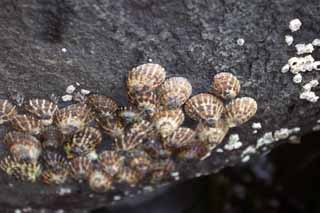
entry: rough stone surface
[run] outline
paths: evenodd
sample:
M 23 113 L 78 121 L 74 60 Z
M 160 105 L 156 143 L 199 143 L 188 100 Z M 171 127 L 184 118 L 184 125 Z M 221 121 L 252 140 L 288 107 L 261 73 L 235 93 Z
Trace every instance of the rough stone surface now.
M 299 99 L 300 87 L 292 82 L 292 75 L 279 71 L 289 58 L 294 56 L 294 47 L 288 47 L 284 40 L 285 34 L 293 34 L 296 43 L 309 43 L 319 36 L 320 27 L 319 0 L 300 1 L 296 0 L 250 0 L 214 0 L 210 1 L 194 0 L 173 1 L 169 0 L 120 0 L 116 1 L 84 0 L 31 0 L 27 1 L 3 0 L 0 3 L 0 96 L 4 97 L 22 94 L 26 97 L 48 97 L 52 94 L 59 96 L 64 95 L 66 87 L 77 82 L 90 91 L 111 95 L 121 102 L 125 103 L 123 82 L 129 68 L 150 61 L 163 65 L 171 76 L 180 75 L 191 80 L 195 92 L 206 91 L 210 84 L 211 76 L 221 71 L 230 71 L 239 77 L 242 85 L 241 96 L 251 96 L 257 100 L 259 107 L 256 117 L 240 128 L 235 128 L 230 132 L 239 134 L 243 145 L 241 149 L 232 151 L 216 152 L 209 158 L 202 162 L 185 164 L 180 172 L 180 180 L 191 178 L 200 173 L 204 174 L 213 173 L 226 166 L 230 166 L 241 162 L 241 153 L 250 145 L 255 145 L 258 139 L 267 132 L 285 128 L 301 127 L 301 134 L 311 131 L 312 127 L 320 117 L 319 103 L 310 103 Z M 112 194 L 93 194 L 84 186 L 71 183 L 64 186 L 72 189 L 70 194 L 59 196 L 60 187 L 37 184 L 26 184 L 16 182 L 1 173 L 0 180 L 0 200 L 1 208 L 66 209 L 90 209 L 110 205 Z M 303 22 L 302 28 L 297 32 L 291 33 L 288 27 L 289 21 L 297 17 Z M 319 73 L 313 72 L 304 75 L 303 83 L 320 77 Z M 251 128 L 252 122 L 260 122 L 263 127 L 257 134 L 252 134 Z M 242 47 L 237 44 L 239 37 L 246 41 Z M 313 54 L 316 59 L 320 59 L 319 49 Z M 315 88 L 315 92 L 319 95 L 320 91 Z

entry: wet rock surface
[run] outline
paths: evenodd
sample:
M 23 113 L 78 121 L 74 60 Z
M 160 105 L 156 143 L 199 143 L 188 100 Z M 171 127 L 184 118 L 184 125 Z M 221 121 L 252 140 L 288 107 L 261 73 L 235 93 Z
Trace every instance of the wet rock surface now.
M 165 0 L 157 1 L 120 0 L 111 2 L 76 0 L 39 1 L 35 0 L 26 2 L 5 0 L 0 2 L 0 97 L 7 97 L 22 94 L 26 97 L 48 97 L 52 94 L 59 96 L 64 95 L 66 86 L 79 82 L 82 87 L 98 93 L 110 95 L 122 103 L 125 103 L 124 79 L 128 70 L 135 66 L 150 61 L 163 65 L 170 76 L 179 75 L 190 79 L 195 93 L 209 89 L 211 76 L 222 71 L 232 72 L 240 79 L 242 87 L 240 95 L 256 98 L 259 108 L 255 118 L 239 128 L 234 128 L 230 134 L 238 134 L 242 145 L 239 149 L 230 151 L 224 149 L 224 144 L 207 159 L 201 162 L 187 163 L 180 164 L 180 180 L 186 179 L 219 171 L 223 167 L 235 165 L 244 159 L 243 151 L 250 145 L 256 147 L 257 141 L 267 132 L 273 132 L 282 128 L 300 127 L 302 131 L 290 133 L 300 135 L 311 131 L 320 117 L 319 103 L 312 103 L 299 99 L 300 87 L 292 82 L 292 75 L 280 73 L 281 68 L 295 53 L 294 47 L 288 47 L 284 40 L 285 34 L 292 34 L 299 43 L 308 43 L 319 36 L 320 27 L 319 4 L 317 0 L 302 1 L 294 0 L 279 1 L 245 0 L 206 1 L 196 0 L 172 1 Z M 0 203 L 2 208 L 65 209 L 90 209 L 110 205 L 114 198 L 114 193 L 94 194 L 86 186 L 73 183 L 62 186 L 48 186 L 41 184 L 31 184 L 19 183 L 1 173 L 1 185 Z M 300 31 L 293 33 L 288 29 L 289 21 L 297 17 L 302 21 L 303 25 Z M 311 72 L 304 75 L 303 83 L 319 78 L 319 73 Z M 262 126 L 255 135 L 251 126 L 253 122 L 260 122 Z M 254 155 L 270 150 L 262 148 L 249 153 Z M 318 48 L 313 55 L 319 60 L 320 56 Z M 242 46 L 237 41 L 241 38 L 245 40 Z M 2 138 L 4 130 L 0 129 Z

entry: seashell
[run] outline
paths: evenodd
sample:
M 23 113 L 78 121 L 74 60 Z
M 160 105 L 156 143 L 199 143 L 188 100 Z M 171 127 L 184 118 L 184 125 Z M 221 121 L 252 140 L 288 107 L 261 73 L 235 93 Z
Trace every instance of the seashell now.
M 135 123 L 126 131 L 124 135 L 122 135 L 119 139 L 115 138 L 114 144 L 115 146 L 115 150 L 122 151 L 126 151 L 134 149 L 137 146 L 142 143 L 144 139 L 148 138 L 152 134 L 153 130 L 153 126 L 150 122 L 146 121 L 142 121 L 138 123 Z
M 61 132 L 66 135 L 70 135 L 85 128 L 86 125 L 91 121 L 91 117 L 90 108 L 85 104 L 74 104 L 67 107 L 61 109 L 56 112 L 55 117 L 55 121 Z
M 152 117 L 157 110 L 158 108 L 158 99 L 157 95 L 153 92 L 149 92 L 149 93 L 129 95 L 130 102 L 136 106 L 139 112 L 141 112 L 141 113 L 143 117 L 147 116 L 148 117 Z
M 93 163 L 89 158 L 84 156 L 80 156 L 75 158 L 70 161 L 70 173 L 72 177 L 80 182 L 85 179 L 89 179 L 88 178 L 91 172 L 94 168 L 94 164 Z
M 177 149 L 182 146 L 184 146 L 190 143 L 194 138 L 196 134 L 195 131 L 189 128 L 185 127 L 180 127 L 170 136 L 169 137 L 164 139 L 163 142 L 164 146 L 169 149 L 173 150 Z
M 165 69 L 161 66 L 157 64 L 148 63 L 136 67 L 129 71 L 128 75 L 127 84 L 128 93 L 133 94 L 139 93 L 140 94 L 150 92 L 156 88 L 165 80 L 166 74 Z
M 153 183 L 160 183 L 171 180 L 172 178 L 171 174 L 175 169 L 175 164 L 172 160 L 168 159 L 160 161 L 155 165 L 154 164 L 154 168 L 150 176 L 150 182 Z
M 128 153 L 128 159 L 129 157 L 128 163 L 130 167 L 138 171 L 142 174 L 145 174 L 150 171 L 151 167 L 153 166 L 152 164 L 152 160 L 148 154 L 144 151 L 140 150 L 135 150 L 133 151 Z
M 178 149 L 177 153 L 176 151 L 176 156 L 179 158 L 187 160 L 194 160 L 201 159 L 207 155 L 210 151 L 206 143 L 199 141 L 194 140 L 192 143 L 182 147 Z
M 141 112 L 140 113 L 137 109 L 130 107 L 120 107 L 117 114 L 119 118 L 120 118 L 124 125 L 129 125 L 134 123 L 139 122 L 142 120 L 143 120 L 143 116 Z
M 71 141 L 66 143 L 65 142 L 64 149 L 68 158 L 73 158 L 78 156 L 85 155 L 95 150 L 97 145 L 101 143 L 102 139 L 102 135 L 101 135 L 100 131 L 92 127 L 86 127 L 86 128 L 78 132 L 74 135 L 73 136 Z
M 96 192 L 105 192 L 111 189 L 112 185 L 112 177 L 105 172 L 100 170 L 95 170 L 91 172 L 88 181 L 89 185 L 92 190 Z
M 110 137 L 115 138 L 121 138 L 124 134 L 125 128 L 121 121 L 119 119 L 115 118 L 99 117 L 99 115 L 96 119 L 96 120 L 99 125 Z
M 189 99 L 186 103 L 184 108 L 187 115 L 193 119 L 199 121 L 205 121 L 207 124 L 212 125 L 219 120 L 221 116 L 224 111 L 224 106 L 222 101 L 218 98 L 210 94 L 205 93 L 201 93 L 199 94 L 194 96 Z
M 53 117 L 55 113 L 58 109 L 58 106 L 54 103 L 48 100 L 42 99 L 32 99 L 25 105 L 25 109 L 30 113 L 31 113 L 41 120 L 42 124 L 45 126 L 51 125 L 53 121 Z
M 256 114 L 257 109 L 257 105 L 256 101 L 252 98 L 248 97 L 242 97 L 231 101 L 226 107 L 226 121 L 229 126 L 230 127 L 234 127 L 243 124 Z
M 173 109 L 181 107 L 184 103 L 188 100 L 192 93 L 192 87 L 190 83 L 186 78 L 182 77 L 173 77 L 166 80 L 165 81 L 161 86 L 159 90 L 161 104 L 167 108 L 169 109 Z
M 217 95 L 217 96 L 222 98 L 226 100 L 233 99 L 239 94 L 240 90 L 240 83 L 236 76 L 235 76 L 231 73 L 226 72 L 222 72 L 217 74 L 213 77 L 212 86 L 212 90 L 213 94 Z
M 114 176 L 120 169 L 120 168 L 124 166 L 124 163 L 125 157 L 118 152 L 114 151 L 107 150 L 99 154 L 99 162 L 101 166 L 102 169 L 108 174 L 112 176 Z
M 19 131 L 25 132 L 36 135 L 39 134 L 40 134 L 42 128 L 42 124 L 40 120 L 30 115 L 16 115 L 12 117 L 11 123 L 14 129 L 18 130 Z
M 160 141 L 156 139 L 149 139 L 138 147 L 139 149 L 144 150 L 147 154 L 153 158 L 159 159 L 160 158 L 162 159 L 170 157 L 172 153 L 171 152 L 168 148 L 167 150 Z
M 13 116 L 15 116 L 17 114 L 16 109 L 17 108 L 8 101 L 9 100 L 0 99 L 0 124 L 2 124 L 6 122 L 11 120 Z
M 42 151 L 41 144 L 35 137 L 26 133 L 19 132 L 13 131 L 14 132 L 9 132 L 5 137 L 4 142 L 8 147 L 10 151 L 11 154 L 18 160 L 23 160 L 27 162 L 37 162 L 38 159 Z
M 213 126 L 209 126 L 205 124 L 200 122 L 197 127 L 197 136 L 200 141 L 203 142 L 207 143 L 210 150 L 213 150 L 216 146 L 222 142 L 229 130 L 229 128 L 224 120 L 220 120 Z
M 44 167 L 47 169 L 55 171 L 66 170 L 70 169 L 69 168 L 69 164 L 66 158 L 62 155 L 56 151 L 50 151 L 46 150 L 42 156 L 42 158 L 44 162 Z
M 57 148 L 61 145 L 63 144 L 64 138 L 59 128 L 55 126 L 51 125 L 50 126 L 44 127 L 42 131 L 41 138 L 42 142 L 42 146 L 45 148 Z
M 26 181 L 34 183 L 38 178 L 41 174 L 42 170 L 41 165 L 36 162 L 32 162 L 20 161 L 15 158 L 10 156 L 7 156 L 1 160 L 0 163 L 0 168 L 6 173 L 11 176 L 13 176 L 17 179 L 22 181 Z
M 105 96 L 101 95 L 91 95 L 87 98 L 86 102 L 99 116 L 104 117 L 112 117 L 113 113 L 114 113 L 117 111 L 118 107 L 118 105 L 116 101 L 110 97 Z
M 116 173 L 116 178 L 117 182 L 125 184 L 127 184 L 132 187 L 135 187 L 143 177 L 139 172 L 131 168 L 127 167 L 121 167 L 121 168 L 117 174 Z
M 58 184 L 56 185 L 62 184 L 66 182 L 68 178 L 68 170 L 62 170 L 54 171 L 50 170 L 46 170 L 42 172 L 42 179 L 44 183 L 49 184 Z
M 160 111 L 155 114 L 153 118 L 155 126 L 160 135 L 164 138 L 168 137 L 169 136 L 183 123 L 184 119 L 184 115 L 181 109 L 176 109 L 172 110 L 168 110 Z

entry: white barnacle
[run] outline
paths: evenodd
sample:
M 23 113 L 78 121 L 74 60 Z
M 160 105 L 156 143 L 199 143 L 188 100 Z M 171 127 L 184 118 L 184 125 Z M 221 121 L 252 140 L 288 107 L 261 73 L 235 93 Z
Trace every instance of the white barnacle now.
M 302 26 L 302 22 L 297 18 L 292 20 L 291 20 L 289 24 L 289 29 L 293 32 L 298 31 L 301 27 Z
M 275 131 L 274 133 L 274 137 L 275 141 L 286 139 L 290 136 L 290 132 L 288 128 L 282 128 L 280 129 Z
M 289 47 L 290 46 L 291 46 L 294 40 L 293 36 L 289 35 L 285 35 L 285 41 Z
M 258 139 L 256 147 L 256 149 L 258 149 L 263 146 L 268 145 L 274 142 L 275 140 L 273 136 L 272 132 L 268 132 L 266 133 L 262 136 L 262 137 Z
M 290 69 L 290 65 L 289 64 L 285 64 L 281 69 L 282 74 L 283 73 L 287 73 Z
M 231 150 L 239 149 L 242 145 L 242 141 L 241 143 L 240 138 L 238 134 L 233 134 L 229 136 L 229 138 L 228 143 L 224 146 L 224 150 L 225 149 L 229 151 L 233 151 Z
M 298 74 L 294 75 L 293 80 L 294 83 L 299 84 L 302 82 L 302 76 L 299 72 Z
M 310 43 L 306 44 L 296 44 L 295 47 L 298 55 L 306 54 L 308 53 L 312 53 L 314 50 L 314 48 L 312 44 Z
M 320 47 L 320 39 L 318 38 L 317 38 L 313 40 L 312 43 L 313 46 Z
M 76 90 L 76 87 L 73 85 L 69 85 L 66 89 L 66 93 L 71 94 Z

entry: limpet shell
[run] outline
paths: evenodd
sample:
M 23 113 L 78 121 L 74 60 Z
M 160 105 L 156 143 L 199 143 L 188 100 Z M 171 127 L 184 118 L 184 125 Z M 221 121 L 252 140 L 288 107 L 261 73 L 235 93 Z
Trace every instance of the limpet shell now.
M 220 72 L 213 77 L 212 84 L 212 92 L 216 95 L 226 100 L 233 99 L 239 94 L 240 90 L 240 83 L 236 76 L 235 77 L 232 73 L 226 72 Z
M 43 126 L 41 121 L 38 119 L 30 115 L 16 115 L 12 117 L 11 123 L 12 127 L 17 130 L 20 131 L 25 132 L 36 135 L 40 134 Z
M 25 105 L 25 109 L 30 113 L 36 116 L 37 118 L 41 120 L 42 124 L 45 126 L 51 125 L 53 121 L 53 117 L 55 113 L 58 109 L 58 106 L 54 103 L 48 100 L 44 99 L 32 99 L 28 101 L 29 102 Z
M 13 116 L 17 114 L 16 109 L 17 108 L 8 101 L 9 100 L 4 99 L 0 99 L 0 125 L 6 122 L 11 120 Z
M 181 109 L 175 109 L 173 110 L 166 110 L 160 111 L 155 114 L 153 118 L 155 126 L 159 133 L 163 138 L 165 138 L 171 135 L 176 129 L 180 127 L 184 120 L 184 114 Z

